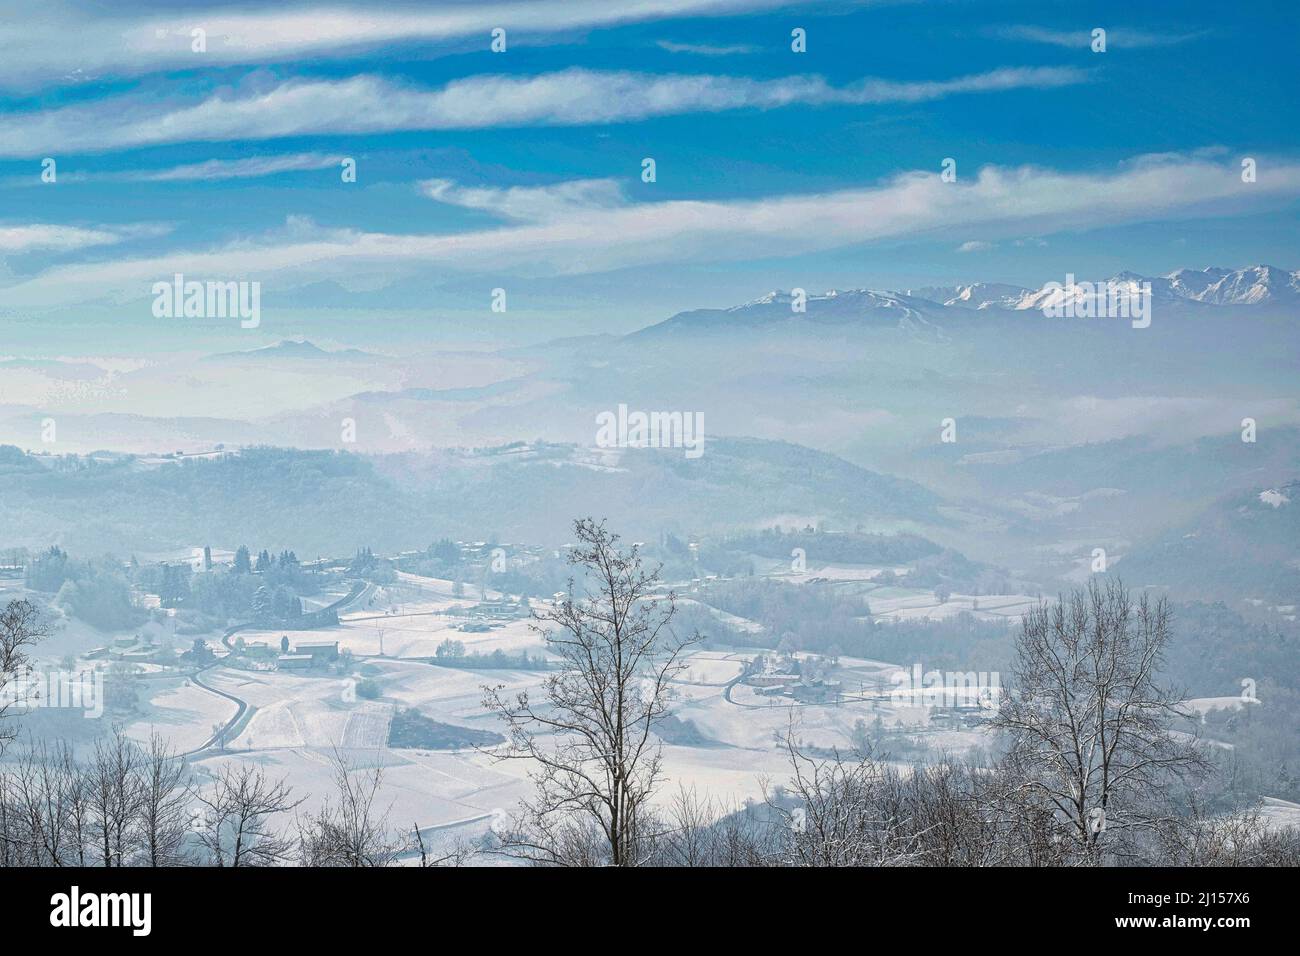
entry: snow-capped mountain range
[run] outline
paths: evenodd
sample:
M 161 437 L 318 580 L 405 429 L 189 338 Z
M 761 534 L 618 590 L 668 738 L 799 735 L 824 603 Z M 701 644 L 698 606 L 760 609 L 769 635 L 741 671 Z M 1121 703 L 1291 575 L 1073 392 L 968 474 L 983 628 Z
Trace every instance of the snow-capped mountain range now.
M 1063 276 L 1036 289 L 1001 283 L 980 282 L 950 286 L 935 286 L 896 291 L 869 288 L 835 289 L 820 293 L 776 290 L 734 307 L 690 310 L 632 334 L 632 337 L 655 336 L 682 330 L 722 333 L 732 329 L 781 326 L 806 321 L 836 325 L 872 325 L 925 333 L 940 332 L 946 320 L 977 310 L 989 317 L 1056 309 L 1072 302 L 1076 307 L 1091 297 L 1096 315 L 1111 294 L 1109 282 L 1117 287 L 1113 297 L 1135 303 L 1148 282 L 1152 301 L 1195 309 L 1234 306 L 1288 311 L 1300 308 L 1300 271 L 1288 272 L 1272 266 L 1260 265 L 1233 270 L 1224 268 L 1180 269 L 1167 275 L 1150 277 L 1127 271 L 1105 278 Z
M 1153 299 L 1193 301 L 1213 305 L 1300 304 L 1300 270 L 1290 272 L 1268 265 L 1258 265 L 1234 270 L 1214 267 L 1199 270 L 1183 268 L 1162 276 L 1149 277 L 1126 271 L 1099 281 L 1102 286 L 1112 281 L 1123 288 L 1135 291 L 1149 281 Z M 965 285 L 929 287 L 907 290 L 904 294 L 947 306 L 980 309 L 1039 309 L 1060 297 L 1061 291 L 1056 285 L 1048 284 L 1036 290 L 1006 284 L 977 282 Z
M 730 308 L 701 308 L 680 313 L 631 335 L 636 338 L 679 332 L 725 333 L 732 329 L 779 328 L 808 321 L 819 324 L 885 326 L 925 334 L 944 332 L 945 320 L 959 319 L 963 312 L 980 312 L 989 317 L 1039 312 L 1052 313 L 1072 303 L 1077 307 L 1092 298 L 1092 313 L 1103 316 L 1106 299 L 1128 299 L 1127 306 L 1141 308 L 1148 316 L 1151 303 L 1141 304 L 1148 281 L 1156 308 L 1172 307 L 1211 310 L 1226 306 L 1257 308 L 1287 316 L 1300 310 L 1300 271 L 1287 272 L 1272 265 L 1255 265 L 1240 269 L 1179 269 L 1164 276 L 1143 276 L 1135 272 L 1121 272 L 1108 277 L 1063 276 L 1036 289 L 999 282 L 973 282 L 967 285 L 929 286 L 901 291 L 882 289 L 833 289 L 819 294 L 809 290 L 775 291 Z M 1110 281 L 1118 288 L 1112 296 Z

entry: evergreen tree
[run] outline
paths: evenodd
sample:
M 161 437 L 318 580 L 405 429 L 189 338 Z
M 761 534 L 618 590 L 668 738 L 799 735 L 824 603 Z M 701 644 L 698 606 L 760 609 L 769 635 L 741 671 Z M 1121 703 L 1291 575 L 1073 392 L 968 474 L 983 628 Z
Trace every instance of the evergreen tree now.
M 252 598 L 252 610 L 253 614 L 256 618 L 260 619 L 272 612 L 271 597 L 270 593 L 265 584 L 258 587 Z

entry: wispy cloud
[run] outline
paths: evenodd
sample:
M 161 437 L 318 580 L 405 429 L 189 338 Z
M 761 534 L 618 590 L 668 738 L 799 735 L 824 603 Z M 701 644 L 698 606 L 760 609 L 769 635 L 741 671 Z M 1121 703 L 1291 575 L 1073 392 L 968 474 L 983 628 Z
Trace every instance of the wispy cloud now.
M 9 225 L 0 224 L 0 254 L 15 254 L 33 252 L 68 252 L 96 246 L 110 245 L 141 237 L 165 234 L 169 229 L 164 226 L 145 225 L 120 227 L 99 226 L 94 228 L 66 225 L 37 223 L 33 224 Z
M 299 153 L 289 155 L 258 157 L 235 160 L 213 160 L 156 170 L 143 170 L 114 174 L 112 178 L 153 182 L 188 181 L 215 181 L 264 177 L 292 171 L 307 171 L 340 166 L 343 157 L 313 153 Z
M 1008 25 L 989 29 L 988 34 L 1004 39 L 1031 42 L 1067 48 L 1088 49 L 1092 42 L 1092 27 L 1073 29 L 1060 29 L 1031 25 Z M 1151 48 L 1177 45 L 1206 35 L 1206 31 L 1154 31 L 1120 26 L 1106 29 L 1107 48 Z
M 744 109 L 770 109 L 794 105 L 862 105 L 923 102 L 952 95 L 1062 86 L 1082 82 L 1088 74 L 1070 67 L 1004 68 L 945 80 L 907 81 L 867 78 L 838 88 L 817 75 L 765 80 L 717 75 L 665 75 L 573 69 L 527 77 L 490 75 L 460 79 L 434 90 L 418 89 L 369 74 L 341 80 L 291 80 L 268 89 L 216 94 L 199 102 L 167 107 L 129 96 L 42 112 L 14 113 L 0 119 L 0 156 L 38 156 L 61 150 L 100 151 L 174 142 L 272 139 L 292 135 L 537 126 L 572 126 L 634 121 L 656 116 Z
M 656 42 L 660 48 L 668 52 L 705 56 L 724 56 L 746 54 L 757 52 L 760 48 L 747 44 L 723 45 L 714 45 L 676 42 L 667 40 L 660 40 Z
M 420 188 L 427 197 L 446 204 L 489 212 L 505 220 L 528 222 L 549 222 L 581 216 L 594 210 L 609 209 L 626 204 L 626 200 L 620 184 L 612 179 L 573 180 L 545 186 L 511 187 L 464 187 L 444 178 L 421 182 Z
M 980 240 L 972 240 L 964 242 L 955 250 L 960 253 L 967 253 L 989 251 L 996 247 L 994 243 Z
M 1233 215 L 1300 196 L 1300 164 L 1271 158 L 1268 179 L 1243 185 L 1236 165 L 1205 156 L 1162 156 L 1127 162 L 1110 172 L 1064 172 L 1034 167 L 987 167 L 957 183 L 943 183 L 937 171 L 913 171 L 871 187 L 743 200 L 635 202 L 591 182 L 517 191 L 463 189 L 450 184 L 425 186 L 434 198 L 484 209 L 497 209 L 513 223 L 451 234 L 400 234 L 339 230 L 320 231 L 301 221 L 276 237 L 153 258 L 56 268 L 4 290 L 6 304 L 38 307 L 102 297 L 135 298 L 152 282 L 178 271 L 198 276 L 272 278 L 283 288 L 322 278 L 369 283 L 434 267 L 496 276 L 573 274 L 671 262 L 729 261 L 791 256 L 880 240 L 923 239 L 968 229 L 989 241 L 1195 216 Z
M 191 182 L 257 178 L 295 171 L 309 171 L 339 166 L 344 157 L 317 153 L 298 153 L 284 155 L 256 157 L 234 160 L 213 160 L 163 168 L 96 172 L 78 171 L 60 172 L 58 181 L 64 183 L 116 182 Z M 0 187 L 49 187 L 37 173 L 22 176 L 8 177 L 0 181 Z
M 385 10 L 355 3 L 292 7 L 267 13 L 210 6 L 165 13 L 119 9 L 105 14 L 106 5 L 51 3 L 35 6 L 0 26 L 0 86 L 36 87 L 108 76 L 132 76 L 161 71 L 339 57 L 399 44 L 462 41 L 479 36 L 486 51 L 491 29 L 505 27 L 511 36 L 558 33 L 670 18 L 729 15 L 800 4 L 800 0 L 546 0 L 444 4 L 432 10 Z M 192 30 L 206 30 L 206 51 L 197 54 L 192 48 Z

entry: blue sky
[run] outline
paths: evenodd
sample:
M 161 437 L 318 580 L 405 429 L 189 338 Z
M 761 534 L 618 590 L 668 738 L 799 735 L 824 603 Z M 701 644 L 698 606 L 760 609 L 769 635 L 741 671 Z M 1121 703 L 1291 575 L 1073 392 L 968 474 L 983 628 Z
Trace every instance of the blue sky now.
M 212 3 L 46 5 L 0 25 L 0 335 L 5 355 L 246 347 L 291 336 L 369 347 L 531 341 L 576 333 L 623 332 L 687 308 L 736 304 L 773 288 L 902 287 L 977 279 L 1035 285 L 1065 276 L 1265 262 L 1297 269 L 1296 16 L 1291 4 L 1136 3 L 772 3 L 761 0 L 652 0 L 351 6 L 341 3 L 278 6 L 270 15 Z M 148 288 L 181 268 L 190 278 L 261 281 L 264 319 L 260 329 L 152 317 Z M 1240 182 L 1241 157 L 1258 159 L 1258 182 Z M 508 290 L 506 315 L 488 310 L 492 288 Z M 943 158 L 957 159 L 957 183 L 938 182 Z M 341 182 L 340 158 L 356 159 L 357 183 Z M 492 26 L 506 29 L 507 51 L 490 52 Z M 1092 28 L 1107 29 L 1106 53 L 1089 49 Z M 793 28 L 807 30 L 807 53 L 791 52 Z M 655 158 L 657 182 L 640 181 L 642 158 Z M 57 182 L 40 181 L 43 158 L 56 159 Z M 191 51 L 192 28 L 206 29 L 207 50 Z

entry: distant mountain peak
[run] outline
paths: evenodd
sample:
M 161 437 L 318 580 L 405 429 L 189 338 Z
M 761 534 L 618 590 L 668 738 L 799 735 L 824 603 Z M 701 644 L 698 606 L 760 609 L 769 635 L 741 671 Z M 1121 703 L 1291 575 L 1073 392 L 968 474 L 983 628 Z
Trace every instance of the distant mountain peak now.
M 1257 265 L 1227 272 L 1205 288 L 1198 298 L 1202 301 L 1217 304 L 1251 304 L 1274 301 L 1300 301 L 1300 271 L 1290 272 L 1268 265 Z
M 736 311 L 750 307 L 760 305 L 768 305 L 779 302 L 790 302 L 793 298 L 792 294 L 781 290 L 773 290 L 763 295 L 738 306 L 732 307 L 726 311 Z
M 284 339 L 274 344 L 251 349 L 212 355 L 210 359 L 260 360 L 277 359 L 302 359 L 317 360 L 374 358 L 379 357 L 357 349 L 329 350 L 323 349 L 304 337 L 303 339 Z
M 926 287 L 909 291 L 905 294 L 946 306 L 977 309 L 1002 308 L 1014 308 L 1032 291 L 1024 287 L 1003 283 L 976 282 L 951 286 Z
M 326 354 L 326 350 L 320 348 L 306 338 L 300 340 L 284 339 L 274 345 L 264 347 L 255 351 L 278 351 L 286 353 L 305 354 Z

